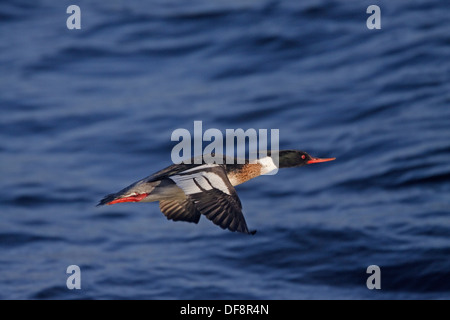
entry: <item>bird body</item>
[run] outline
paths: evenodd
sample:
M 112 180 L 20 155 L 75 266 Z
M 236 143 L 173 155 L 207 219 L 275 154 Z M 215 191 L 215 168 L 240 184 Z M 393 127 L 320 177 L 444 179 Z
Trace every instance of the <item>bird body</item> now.
M 224 229 L 250 234 L 257 232 L 249 230 L 242 212 L 242 205 L 234 187 L 258 176 L 272 172 L 278 168 L 302 166 L 306 164 L 335 160 L 334 158 L 324 159 L 313 158 L 303 151 L 291 150 L 283 150 L 278 153 L 279 164 L 277 167 L 271 155 L 253 161 L 247 160 L 239 162 L 235 159 L 224 158 L 224 164 L 207 163 L 191 164 L 196 162 L 191 160 L 189 164 L 174 164 L 132 184 L 118 192 L 105 196 L 98 205 L 109 205 L 126 202 L 150 202 L 159 201 L 160 209 L 169 220 L 197 223 L 203 214 L 214 223 Z

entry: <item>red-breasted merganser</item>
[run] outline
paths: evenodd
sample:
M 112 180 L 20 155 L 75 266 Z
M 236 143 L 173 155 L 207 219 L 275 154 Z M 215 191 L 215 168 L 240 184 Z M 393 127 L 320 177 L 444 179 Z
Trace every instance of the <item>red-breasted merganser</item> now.
M 249 231 L 242 212 L 242 205 L 234 187 L 256 177 L 278 169 L 270 155 L 254 161 L 246 160 L 244 164 L 239 164 L 235 161 L 231 164 L 225 160 L 223 164 L 174 164 L 150 176 L 136 182 L 119 192 L 105 196 L 98 205 L 109 205 L 126 202 L 150 202 L 159 201 L 160 209 L 168 219 L 175 221 L 185 221 L 197 224 L 202 214 L 214 223 L 224 229 L 250 234 L 254 234 L 257 231 Z M 295 150 L 283 150 L 278 152 L 279 160 L 279 168 L 300 167 L 308 164 L 324 162 L 335 160 L 335 158 L 329 158 L 323 159 L 311 157 L 307 152 Z

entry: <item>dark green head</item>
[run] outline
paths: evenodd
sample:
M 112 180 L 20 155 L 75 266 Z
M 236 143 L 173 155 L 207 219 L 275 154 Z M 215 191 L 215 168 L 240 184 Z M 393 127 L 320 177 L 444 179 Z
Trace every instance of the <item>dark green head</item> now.
M 279 167 L 281 168 L 298 167 L 314 163 L 325 162 L 335 160 L 335 158 L 326 158 L 322 159 L 318 158 L 314 158 L 307 153 L 303 151 L 297 150 L 280 150 L 279 153 Z

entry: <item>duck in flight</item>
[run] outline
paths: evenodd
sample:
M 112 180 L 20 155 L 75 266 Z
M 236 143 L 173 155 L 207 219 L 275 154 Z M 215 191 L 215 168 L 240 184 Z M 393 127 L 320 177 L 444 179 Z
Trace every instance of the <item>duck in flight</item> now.
M 278 154 L 278 168 L 270 155 L 253 161 L 245 160 L 245 164 L 238 164 L 237 160 L 231 163 L 225 160 L 223 164 L 210 164 L 205 162 L 198 164 L 174 164 L 130 185 L 119 192 L 107 195 L 99 202 L 98 206 L 129 202 L 150 202 L 159 201 L 160 209 L 169 220 L 197 223 L 202 214 L 221 228 L 248 234 L 254 234 L 257 230 L 249 231 L 242 210 L 242 205 L 234 187 L 258 176 L 272 172 L 280 168 L 298 167 L 310 164 L 331 161 L 336 158 L 327 158 L 323 159 L 311 157 L 307 152 L 296 150 L 280 150 Z

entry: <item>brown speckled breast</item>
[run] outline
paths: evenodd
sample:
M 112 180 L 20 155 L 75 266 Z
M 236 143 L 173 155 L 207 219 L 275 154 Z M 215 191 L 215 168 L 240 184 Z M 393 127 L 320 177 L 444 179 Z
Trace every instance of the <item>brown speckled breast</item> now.
M 247 163 L 243 165 L 236 165 L 231 167 L 227 167 L 227 175 L 229 179 L 231 184 L 234 186 L 241 184 L 247 181 L 256 177 L 260 176 L 261 174 L 262 165 L 258 163 L 252 164 Z

